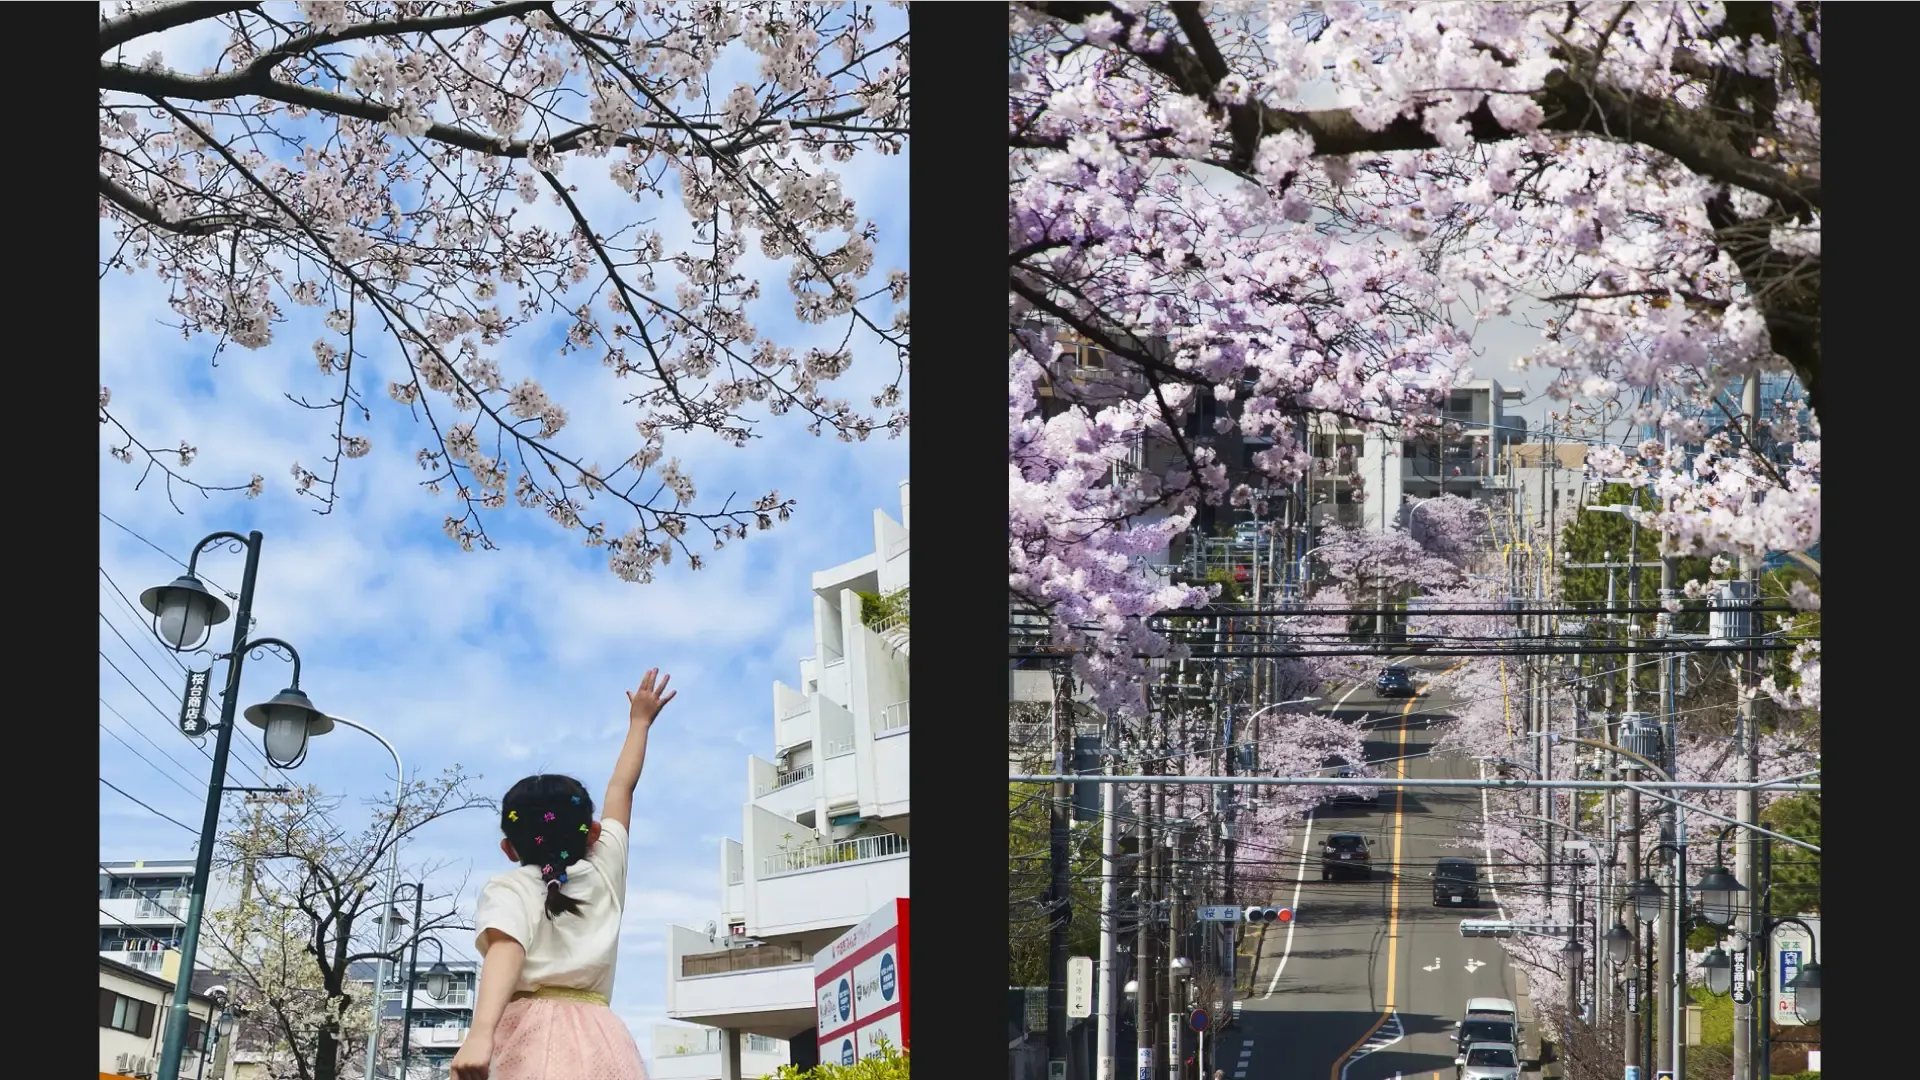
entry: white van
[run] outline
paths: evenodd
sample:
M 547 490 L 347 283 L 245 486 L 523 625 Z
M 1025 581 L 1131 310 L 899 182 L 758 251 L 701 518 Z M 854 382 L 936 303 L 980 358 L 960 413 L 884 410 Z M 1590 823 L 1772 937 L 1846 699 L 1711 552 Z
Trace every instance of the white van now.
M 1467 1003 L 1465 1012 L 1469 1015 L 1480 1014 L 1502 1015 L 1517 1024 L 1517 1010 L 1512 1000 L 1495 998 L 1471 998 Z

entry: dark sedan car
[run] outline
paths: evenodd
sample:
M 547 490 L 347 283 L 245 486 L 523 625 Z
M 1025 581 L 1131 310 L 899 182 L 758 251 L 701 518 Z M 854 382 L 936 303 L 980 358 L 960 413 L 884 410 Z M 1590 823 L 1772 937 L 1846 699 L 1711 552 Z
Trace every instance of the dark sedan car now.
M 1376 681 L 1376 691 L 1383 697 L 1411 697 L 1416 695 L 1417 691 L 1412 681 L 1410 668 L 1400 665 L 1393 665 L 1384 669 Z
M 1351 833 L 1336 833 L 1328 836 L 1323 844 L 1321 880 L 1326 882 L 1337 876 L 1371 877 L 1370 842 L 1362 835 Z

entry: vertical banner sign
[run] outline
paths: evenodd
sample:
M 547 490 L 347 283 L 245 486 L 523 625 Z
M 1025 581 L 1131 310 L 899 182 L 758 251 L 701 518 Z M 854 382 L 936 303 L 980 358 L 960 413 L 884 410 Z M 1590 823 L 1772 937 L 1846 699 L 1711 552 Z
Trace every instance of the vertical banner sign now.
M 190 737 L 202 736 L 208 728 L 206 717 L 207 691 L 211 671 L 191 671 L 187 671 L 187 684 L 183 696 L 179 724 L 184 734 Z
M 1181 1044 L 1180 1033 L 1183 1019 L 1178 1012 L 1169 1013 L 1169 1037 L 1168 1041 L 1169 1075 L 1170 1080 L 1180 1080 L 1182 1061 L 1180 1054 Z
M 1067 1016 L 1075 1020 L 1092 1016 L 1093 992 L 1093 961 L 1090 957 L 1075 956 L 1068 958 L 1066 997 Z
M 1146 1048 L 1138 1049 L 1138 1071 L 1137 1080 L 1152 1080 L 1151 1073 L 1152 1068 L 1153 1050 Z
M 908 900 L 894 899 L 814 956 L 819 1060 L 848 1066 L 878 1054 L 881 1039 L 897 1051 L 909 1049 L 909 933 Z
M 1735 1003 L 1746 1004 L 1750 1002 L 1752 995 L 1748 984 L 1747 951 L 1743 949 L 1731 953 L 1732 998 Z
M 1638 977 L 1628 979 L 1626 983 L 1626 1008 L 1630 1013 L 1638 1009 Z M 1627 1080 L 1637 1080 L 1637 1076 L 1629 1076 Z
M 1772 968 L 1772 1022 L 1785 1026 L 1804 1026 L 1795 1009 L 1796 993 L 1787 986 L 1804 963 L 1813 958 L 1817 942 L 1809 939 L 1806 931 L 1795 925 L 1787 924 L 1774 929 L 1771 942 Z M 1818 916 L 1799 916 L 1817 930 L 1819 925 Z

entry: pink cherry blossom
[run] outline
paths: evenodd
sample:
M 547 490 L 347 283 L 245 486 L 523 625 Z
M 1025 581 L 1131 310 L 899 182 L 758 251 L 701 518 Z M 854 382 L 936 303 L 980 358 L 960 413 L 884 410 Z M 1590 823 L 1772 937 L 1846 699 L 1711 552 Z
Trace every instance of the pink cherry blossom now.
M 493 546 L 484 515 L 513 501 L 604 549 L 617 576 L 644 582 L 678 550 L 697 568 L 685 530 L 703 528 L 717 546 L 789 517 L 794 503 L 777 493 L 699 503 L 692 478 L 659 463 L 664 442 L 708 434 L 744 447 L 777 417 L 850 442 L 906 431 L 902 394 L 910 342 L 905 273 L 876 266 L 877 230 L 848 199 L 838 167 L 860 150 L 896 155 L 904 146 L 910 102 L 907 33 L 880 25 L 870 4 L 449 3 L 301 2 L 258 6 L 117 4 L 102 12 L 99 81 L 101 272 L 153 273 L 166 282 L 176 327 L 217 357 L 231 348 L 271 350 L 298 308 L 319 309 L 326 335 L 311 348 L 330 390 L 301 400 L 331 446 L 318 468 L 295 467 L 295 490 L 329 509 L 338 495 L 342 464 L 375 448 L 355 427 L 387 404 L 369 392 L 374 364 L 407 372 L 384 388 L 418 425 L 419 484 L 457 500 L 444 531 L 464 548 Z M 565 332 L 560 351 L 616 379 L 640 433 L 631 456 L 604 471 L 566 443 L 569 410 L 518 369 L 549 327 Z M 100 408 L 122 462 L 141 454 L 183 485 L 259 495 L 262 486 L 190 480 L 166 448 L 121 426 L 103 387 Z M 824 329 L 820 348 L 769 336 L 761 297 L 780 288 L 795 319 Z M 152 49 L 167 30 L 214 37 L 220 46 L 206 71 Z M 876 369 L 866 403 L 833 394 L 852 362 L 854 340 Z M 596 174 L 611 182 L 596 193 L 579 182 Z

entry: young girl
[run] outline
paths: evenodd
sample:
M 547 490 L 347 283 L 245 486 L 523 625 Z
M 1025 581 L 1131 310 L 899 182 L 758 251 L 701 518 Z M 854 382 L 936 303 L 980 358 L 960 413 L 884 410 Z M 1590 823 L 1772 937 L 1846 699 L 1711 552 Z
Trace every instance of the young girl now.
M 555 775 L 531 776 L 514 785 L 502 800 L 503 853 L 519 867 L 493 877 L 482 891 L 476 921 L 477 945 L 483 959 L 479 992 L 469 1035 L 451 1064 L 452 1080 L 645 1080 L 644 1068 L 630 1032 L 609 1008 L 626 886 L 629 823 L 633 794 L 642 770 L 650 724 L 674 695 L 656 669 L 647 672 L 637 690 L 629 692 L 630 726 L 607 788 L 601 818 L 594 820 L 592 798 L 576 779 Z

